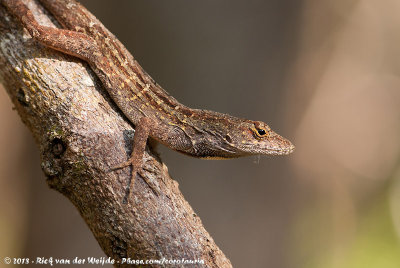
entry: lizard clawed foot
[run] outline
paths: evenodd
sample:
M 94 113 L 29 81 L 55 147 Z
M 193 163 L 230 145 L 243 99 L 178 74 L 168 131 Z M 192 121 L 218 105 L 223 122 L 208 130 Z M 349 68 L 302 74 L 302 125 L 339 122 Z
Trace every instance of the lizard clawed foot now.
M 136 176 L 141 166 L 136 163 L 135 158 L 130 158 L 130 159 L 122 163 L 112 167 L 111 170 L 113 171 L 125 168 L 125 167 L 132 166 L 132 172 L 130 181 L 128 184 L 128 188 L 126 192 L 126 194 L 123 200 L 123 203 L 126 204 L 133 191 L 133 189 L 135 182 Z
M 113 171 L 125 168 L 126 167 L 133 165 L 133 160 L 132 158 L 130 159 L 129 160 L 119 164 L 112 167 L 111 168 L 112 172 Z
M 129 184 L 129 188 L 127 189 L 126 194 L 123 200 L 123 203 L 126 204 L 133 191 L 133 188 L 135 183 L 136 175 L 138 174 L 142 175 L 141 176 L 145 182 L 157 197 L 160 195 L 158 191 L 151 182 L 149 182 L 147 178 L 144 174 L 140 174 L 140 171 L 142 170 L 143 172 L 143 168 L 142 165 L 138 165 L 133 162 L 135 162 L 133 158 L 130 158 L 130 159 L 122 163 L 111 168 L 112 171 L 118 170 L 129 166 L 132 166 L 132 170 L 131 179 Z

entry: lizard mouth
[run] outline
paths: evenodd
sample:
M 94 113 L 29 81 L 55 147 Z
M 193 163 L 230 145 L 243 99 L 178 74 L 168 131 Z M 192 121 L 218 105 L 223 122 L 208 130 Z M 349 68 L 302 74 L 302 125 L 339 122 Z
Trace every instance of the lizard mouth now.
M 295 147 L 291 142 L 284 138 L 280 136 L 279 136 L 272 140 L 266 141 L 265 141 L 257 146 L 253 146 L 255 145 L 250 143 L 245 145 L 248 145 L 243 147 L 241 149 L 243 153 L 242 156 L 249 155 L 287 155 L 292 153 L 295 149 Z
M 268 150 L 272 153 L 268 153 L 270 154 L 275 155 L 286 155 L 290 154 L 295 151 L 295 146 L 292 144 L 291 143 L 288 147 L 280 148 L 272 148 Z
M 274 134 L 267 142 L 266 147 L 265 154 L 276 155 L 287 155 L 291 153 L 295 150 L 295 147 L 290 141 L 276 133 L 272 133 Z

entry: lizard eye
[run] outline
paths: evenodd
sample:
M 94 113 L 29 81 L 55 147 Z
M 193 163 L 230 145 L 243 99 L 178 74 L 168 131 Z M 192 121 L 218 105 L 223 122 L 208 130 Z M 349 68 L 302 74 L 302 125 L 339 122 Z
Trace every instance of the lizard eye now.
M 258 129 L 257 131 L 260 136 L 262 136 L 266 135 L 266 131 L 263 129 Z
M 253 131 L 253 132 L 256 138 L 263 138 L 268 137 L 268 131 L 265 129 L 261 127 L 257 127 L 257 126 L 253 128 L 250 129 Z

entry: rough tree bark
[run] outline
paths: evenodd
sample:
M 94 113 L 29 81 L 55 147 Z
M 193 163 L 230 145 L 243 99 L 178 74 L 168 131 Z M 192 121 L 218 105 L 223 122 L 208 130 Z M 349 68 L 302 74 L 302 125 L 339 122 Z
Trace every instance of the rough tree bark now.
M 136 180 L 131 201 L 124 205 L 122 201 L 126 193 L 131 168 L 110 172 L 111 167 L 126 160 L 130 152 L 132 138 L 134 130 L 112 102 L 87 64 L 79 60 L 46 48 L 35 42 L 7 12 L 4 6 L 0 5 L 0 78 L 22 120 L 31 131 L 37 142 L 41 155 L 42 168 L 47 178 L 48 185 L 66 196 L 76 207 L 90 228 L 106 255 L 117 261 L 127 258 L 148 260 L 152 259 L 203 260 L 205 264 L 194 266 L 217 267 L 231 267 L 230 263 L 204 228 L 199 218 L 182 196 L 177 183 L 168 176 L 167 168 L 153 152 L 147 150 L 145 157 L 144 170 Z M 40 6 L 36 2 L 26 1 L 39 22 L 45 25 L 54 25 Z M 127 266 L 117 263 L 116 266 Z

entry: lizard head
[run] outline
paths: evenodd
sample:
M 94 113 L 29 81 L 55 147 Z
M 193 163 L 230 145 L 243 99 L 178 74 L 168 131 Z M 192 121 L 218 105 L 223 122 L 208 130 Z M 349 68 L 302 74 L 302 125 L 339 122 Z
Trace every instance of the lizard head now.
M 198 152 L 202 152 L 206 158 L 213 158 L 226 159 L 230 158 L 254 155 L 286 155 L 292 153 L 295 147 L 291 142 L 273 131 L 266 123 L 259 121 L 253 121 L 207 111 L 207 115 L 204 113 L 203 118 L 207 116 L 208 121 L 213 123 L 205 127 L 207 130 L 208 135 L 212 135 L 212 138 L 206 136 L 197 148 Z
M 276 133 L 265 123 L 260 121 L 256 121 L 244 120 L 238 125 L 236 130 L 232 132 L 225 137 L 228 143 L 230 142 L 235 148 L 241 151 L 243 155 L 254 155 L 258 154 L 265 155 L 285 155 L 289 154 L 293 152 L 295 147 L 290 141 Z

